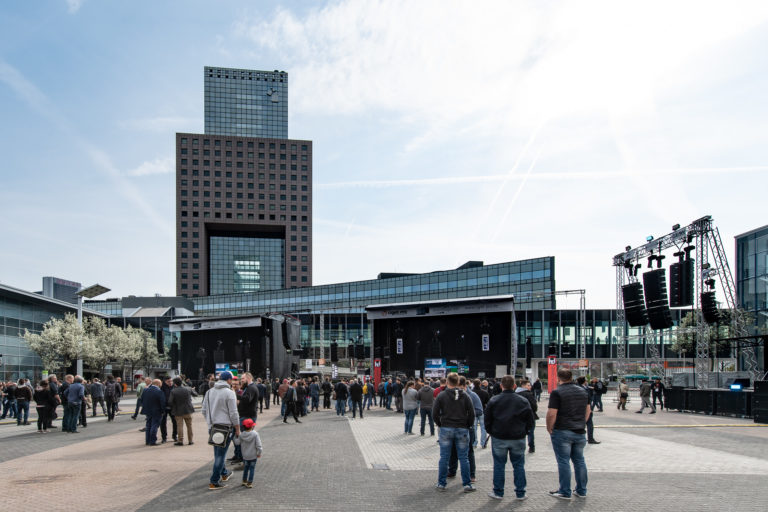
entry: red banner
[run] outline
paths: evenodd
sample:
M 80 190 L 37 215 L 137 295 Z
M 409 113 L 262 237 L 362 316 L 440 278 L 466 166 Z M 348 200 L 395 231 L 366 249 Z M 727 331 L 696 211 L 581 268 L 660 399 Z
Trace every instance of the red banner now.
M 550 356 L 548 359 L 548 392 L 552 392 L 553 390 L 557 388 L 557 370 L 558 370 L 556 357 Z
M 381 381 L 381 360 L 381 358 L 374 359 L 374 375 L 375 389 L 378 390 L 378 387 Z

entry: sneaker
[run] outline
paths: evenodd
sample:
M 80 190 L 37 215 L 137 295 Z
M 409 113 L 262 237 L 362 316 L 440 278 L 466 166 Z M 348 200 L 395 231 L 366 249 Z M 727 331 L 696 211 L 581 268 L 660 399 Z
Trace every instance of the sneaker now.
M 497 500 L 502 500 L 504 496 L 500 496 L 496 494 L 492 491 L 488 493 L 488 497 Z
M 549 495 L 555 498 L 557 498 L 565 500 L 571 500 L 571 497 L 566 495 L 559 491 L 549 491 Z
M 210 483 L 208 489 L 211 490 L 223 489 L 226 486 L 220 483 Z
M 476 487 L 471 484 L 470 484 L 463 486 L 463 491 L 466 493 L 472 492 L 476 491 Z
M 581 494 L 575 490 L 573 491 L 573 495 L 577 497 L 577 498 L 581 498 L 583 499 L 587 497 L 587 495 L 585 494 Z
M 248 489 L 253 488 L 253 486 L 252 482 L 247 482 L 245 485 Z
M 527 495 L 523 494 L 525 495 L 517 496 L 516 495 L 516 500 L 521 501 L 523 501 L 527 499 Z
M 247 485 L 247 481 L 242 481 L 241 486 L 246 487 Z
M 446 490 L 446 486 L 438 484 L 436 484 L 435 487 L 436 490 L 441 492 L 445 492 Z
M 600 444 L 602 443 L 593 439 L 592 440 L 588 440 L 588 444 Z
M 229 480 L 232 474 L 232 472 L 230 472 L 223 475 L 222 474 L 221 481 L 225 482 Z

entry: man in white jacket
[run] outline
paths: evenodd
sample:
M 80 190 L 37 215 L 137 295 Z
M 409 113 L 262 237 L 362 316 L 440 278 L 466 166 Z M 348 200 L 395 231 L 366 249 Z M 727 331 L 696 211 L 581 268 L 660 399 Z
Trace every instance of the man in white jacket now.
M 202 405 L 202 412 L 210 431 L 213 425 L 223 425 L 234 429 L 235 435 L 240 436 L 239 416 L 237 409 L 237 402 L 235 393 L 231 387 L 233 377 L 230 372 L 224 371 L 219 375 L 219 379 L 211 389 L 205 394 Z M 227 481 L 233 472 L 226 470 L 225 465 L 226 454 L 232 437 L 228 436 L 224 447 L 214 446 L 214 462 L 212 474 L 210 478 L 209 489 L 214 490 L 225 487 L 221 482 Z

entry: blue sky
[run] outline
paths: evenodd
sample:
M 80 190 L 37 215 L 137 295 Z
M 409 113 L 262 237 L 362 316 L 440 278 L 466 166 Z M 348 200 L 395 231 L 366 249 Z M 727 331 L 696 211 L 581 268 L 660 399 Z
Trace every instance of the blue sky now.
M 733 236 L 767 224 L 768 134 L 768 2 L 505 2 L 422 1 L 254 2 L 55 0 L 5 3 L 0 12 L 0 282 L 37 291 L 45 274 L 112 287 L 109 296 L 174 294 L 174 132 L 203 132 L 203 65 L 287 71 L 290 77 L 289 137 L 314 140 L 314 282 L 321 284 L 373 278 L 381 271 L 420 272 L 453 268 L 470 259 L 491 263 L 555 255 L 557 289 L 587 289 L 587 307 L 615 306 L 613 255 L 651 235 L 661 236 L 673 225 L 712 215 L 733 261 Z

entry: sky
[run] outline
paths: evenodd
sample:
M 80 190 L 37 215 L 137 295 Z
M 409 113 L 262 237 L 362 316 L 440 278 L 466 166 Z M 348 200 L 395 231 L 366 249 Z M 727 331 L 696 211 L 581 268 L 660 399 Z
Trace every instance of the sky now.
M 619 2 L 371 0 L 326 2 L 45 0 L 2 3 L 0 18 L 0 283 L 37 291 L 46 275 L 112 288 L 105 297 L 175 293 L 174 133 L 203 131 L 203 69 L 205 65 L 289 72 L 289 137 L 314 141 L 314 285 L 373 279 L 380 272 L 426 272 L 456 268 L 470 259 L 496 263 L 554 255 L 557 290 L 585 289 L 587 308 L 615 308 L 614 254 L 704 216 L 712 215 L 734 268 L 734 236 L 767 224 L 768 166 L 768 2 Z

